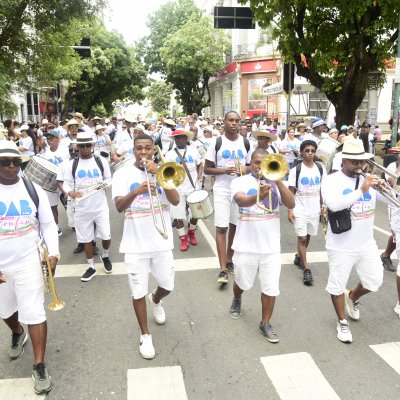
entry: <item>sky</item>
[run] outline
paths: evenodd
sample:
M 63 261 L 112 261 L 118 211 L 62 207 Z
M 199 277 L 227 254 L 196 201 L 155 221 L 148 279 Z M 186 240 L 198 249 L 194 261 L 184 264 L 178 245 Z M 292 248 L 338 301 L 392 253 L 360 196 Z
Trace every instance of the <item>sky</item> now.
M 166 4 L 170 0 L 134 0 L 130 1 L 126 0 L 108 0 L 109 7 L 105 14 L 104 22 L 109 30 L 115 30 L 123 35 L 124 38 L 128 45 L 133 45 L 135 41 L 144 36 L 148 35 L 149 31 L 146 25 L 148 15 L 157 10 L 161 5 Z M 200 5 L 203 1 L 199 0 L 195 0 L 196 4 Z

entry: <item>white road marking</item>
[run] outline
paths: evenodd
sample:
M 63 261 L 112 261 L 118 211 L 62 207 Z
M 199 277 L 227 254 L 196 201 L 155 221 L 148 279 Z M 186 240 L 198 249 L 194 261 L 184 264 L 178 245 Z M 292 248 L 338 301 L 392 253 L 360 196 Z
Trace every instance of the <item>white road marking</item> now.
M 382 344 L 374 345 L 370 345 L 371 349 L 373 350 L 388 364 L 400 375 L 400 342 L 390 342 Z
M 215 256 L 217 256 L 217 251 L 215 239 L 214 237 L 201 219 L 199 219 L 197 225 L 205 238 L 208 244 L 211 248 L 212 249 Z
M 325 378 L 309 353 L 302 352 L 296 353 L 266 357 L 260 359 L 281 400 L 340 400 L 339 396 L 336 393 Z
M 374 224 L 374 229 L 379 232 L 385 234 L 385 235 L 390 236 L 392 233 L 376 226 Z
M 19 379 L 8 379 L 0 380 L 0 391 L 2 400 L 31 400 L 44 399 L 45 395 L 38 396 L 34 391 L 32 378 L 21 378 Z
M 139 399 L 148 400 L 187 400 L 188 398 L 186 393 L 182 371 L 180 366 L 171 366 L 167 367 L 146 368 L 138 369 L 131 369 L 127 371 L 128 385 L 128 393 L 127 400 L 133 400 Z

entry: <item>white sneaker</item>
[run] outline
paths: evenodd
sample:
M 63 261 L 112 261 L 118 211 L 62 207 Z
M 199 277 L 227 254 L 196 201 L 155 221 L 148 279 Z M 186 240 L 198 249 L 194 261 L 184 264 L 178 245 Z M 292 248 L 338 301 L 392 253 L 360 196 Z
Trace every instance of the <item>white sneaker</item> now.
M 351 343 L 352 341 L 352 335 L 350 330 L 349 325 L 346 319 L 342 319 L 344 320 L 340 320 L 337 324 L 337 338 L 341 341 L 345 343 Z
M 345 307 L 348 314 L 353 320 L 359 320 L 360 316 L 359 307 L 358 308 L 359 302 L 357 301 L 353 302 L 353 301 L 349 296 L 350 291 L 346 290 L 344 294 L 345 298 Z
M 139 348 L 141 356 L 145 359 L 153 359 L 155 356 L 155 350 L 152 341 L 152 336 L 149 334 L 145 334 L 140 336 L 140 346 Z
M 400 319 L 400 305 L 399 301 L 398 301 L 394 309 L 394 311 L 399 317 Z
M 165 323 L 166 319 L 165 311 L 162 305 L 162 301 L 160 300 L 159 304 L 154 303 L 153 298 L 153 296 L 155 292 L 151 293 L 150 293 L 148 297 L 153 309 L 153 315 L 154 319 L 157 324 L 161 325 Z

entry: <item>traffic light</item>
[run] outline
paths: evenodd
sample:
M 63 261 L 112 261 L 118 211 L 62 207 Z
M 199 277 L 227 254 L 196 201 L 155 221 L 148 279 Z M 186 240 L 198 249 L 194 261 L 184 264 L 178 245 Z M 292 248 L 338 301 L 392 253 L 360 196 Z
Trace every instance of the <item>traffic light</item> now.
M 286 63 L 284 64 L 283 73 L 283 88 L 284 92 L 288 93 L 293 90 L 294 86 L 294 76 L 295 68 L 293 64 L 294 63 Z
M 91 56 L 91 42 L 90 38 L 83 38 L 79 46 L 73 46 L 74 50 L 78 53 L 81 58 L 90 58 Z
M 255 29 L 255 23 L 253 20 L 253 14 L 252 10 L 248 7 L 214 7 L 214 29 Z

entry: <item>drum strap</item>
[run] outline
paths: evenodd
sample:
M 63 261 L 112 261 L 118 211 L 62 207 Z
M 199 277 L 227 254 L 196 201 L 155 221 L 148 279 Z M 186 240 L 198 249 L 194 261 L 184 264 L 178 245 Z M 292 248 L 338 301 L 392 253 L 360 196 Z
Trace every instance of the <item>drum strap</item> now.
M 182 158 L 182 156 L 179 152 L 177 148 L 175 148 L 175 152 L 176 152 L 183 166 L 193 188 L 195 188 L 195 185 L 192 178 L 190 173 L 184 160 L 185 155 L 187 150 L 186 149 Z
M 35 205 L 37 211 L 36 212 L 36 217 L 38 220 L 38 216 L 39 198 L 37 192 L 32 182 L 25 177 L 22 177 L 22 180 L 28 193 L 32 200 Z

